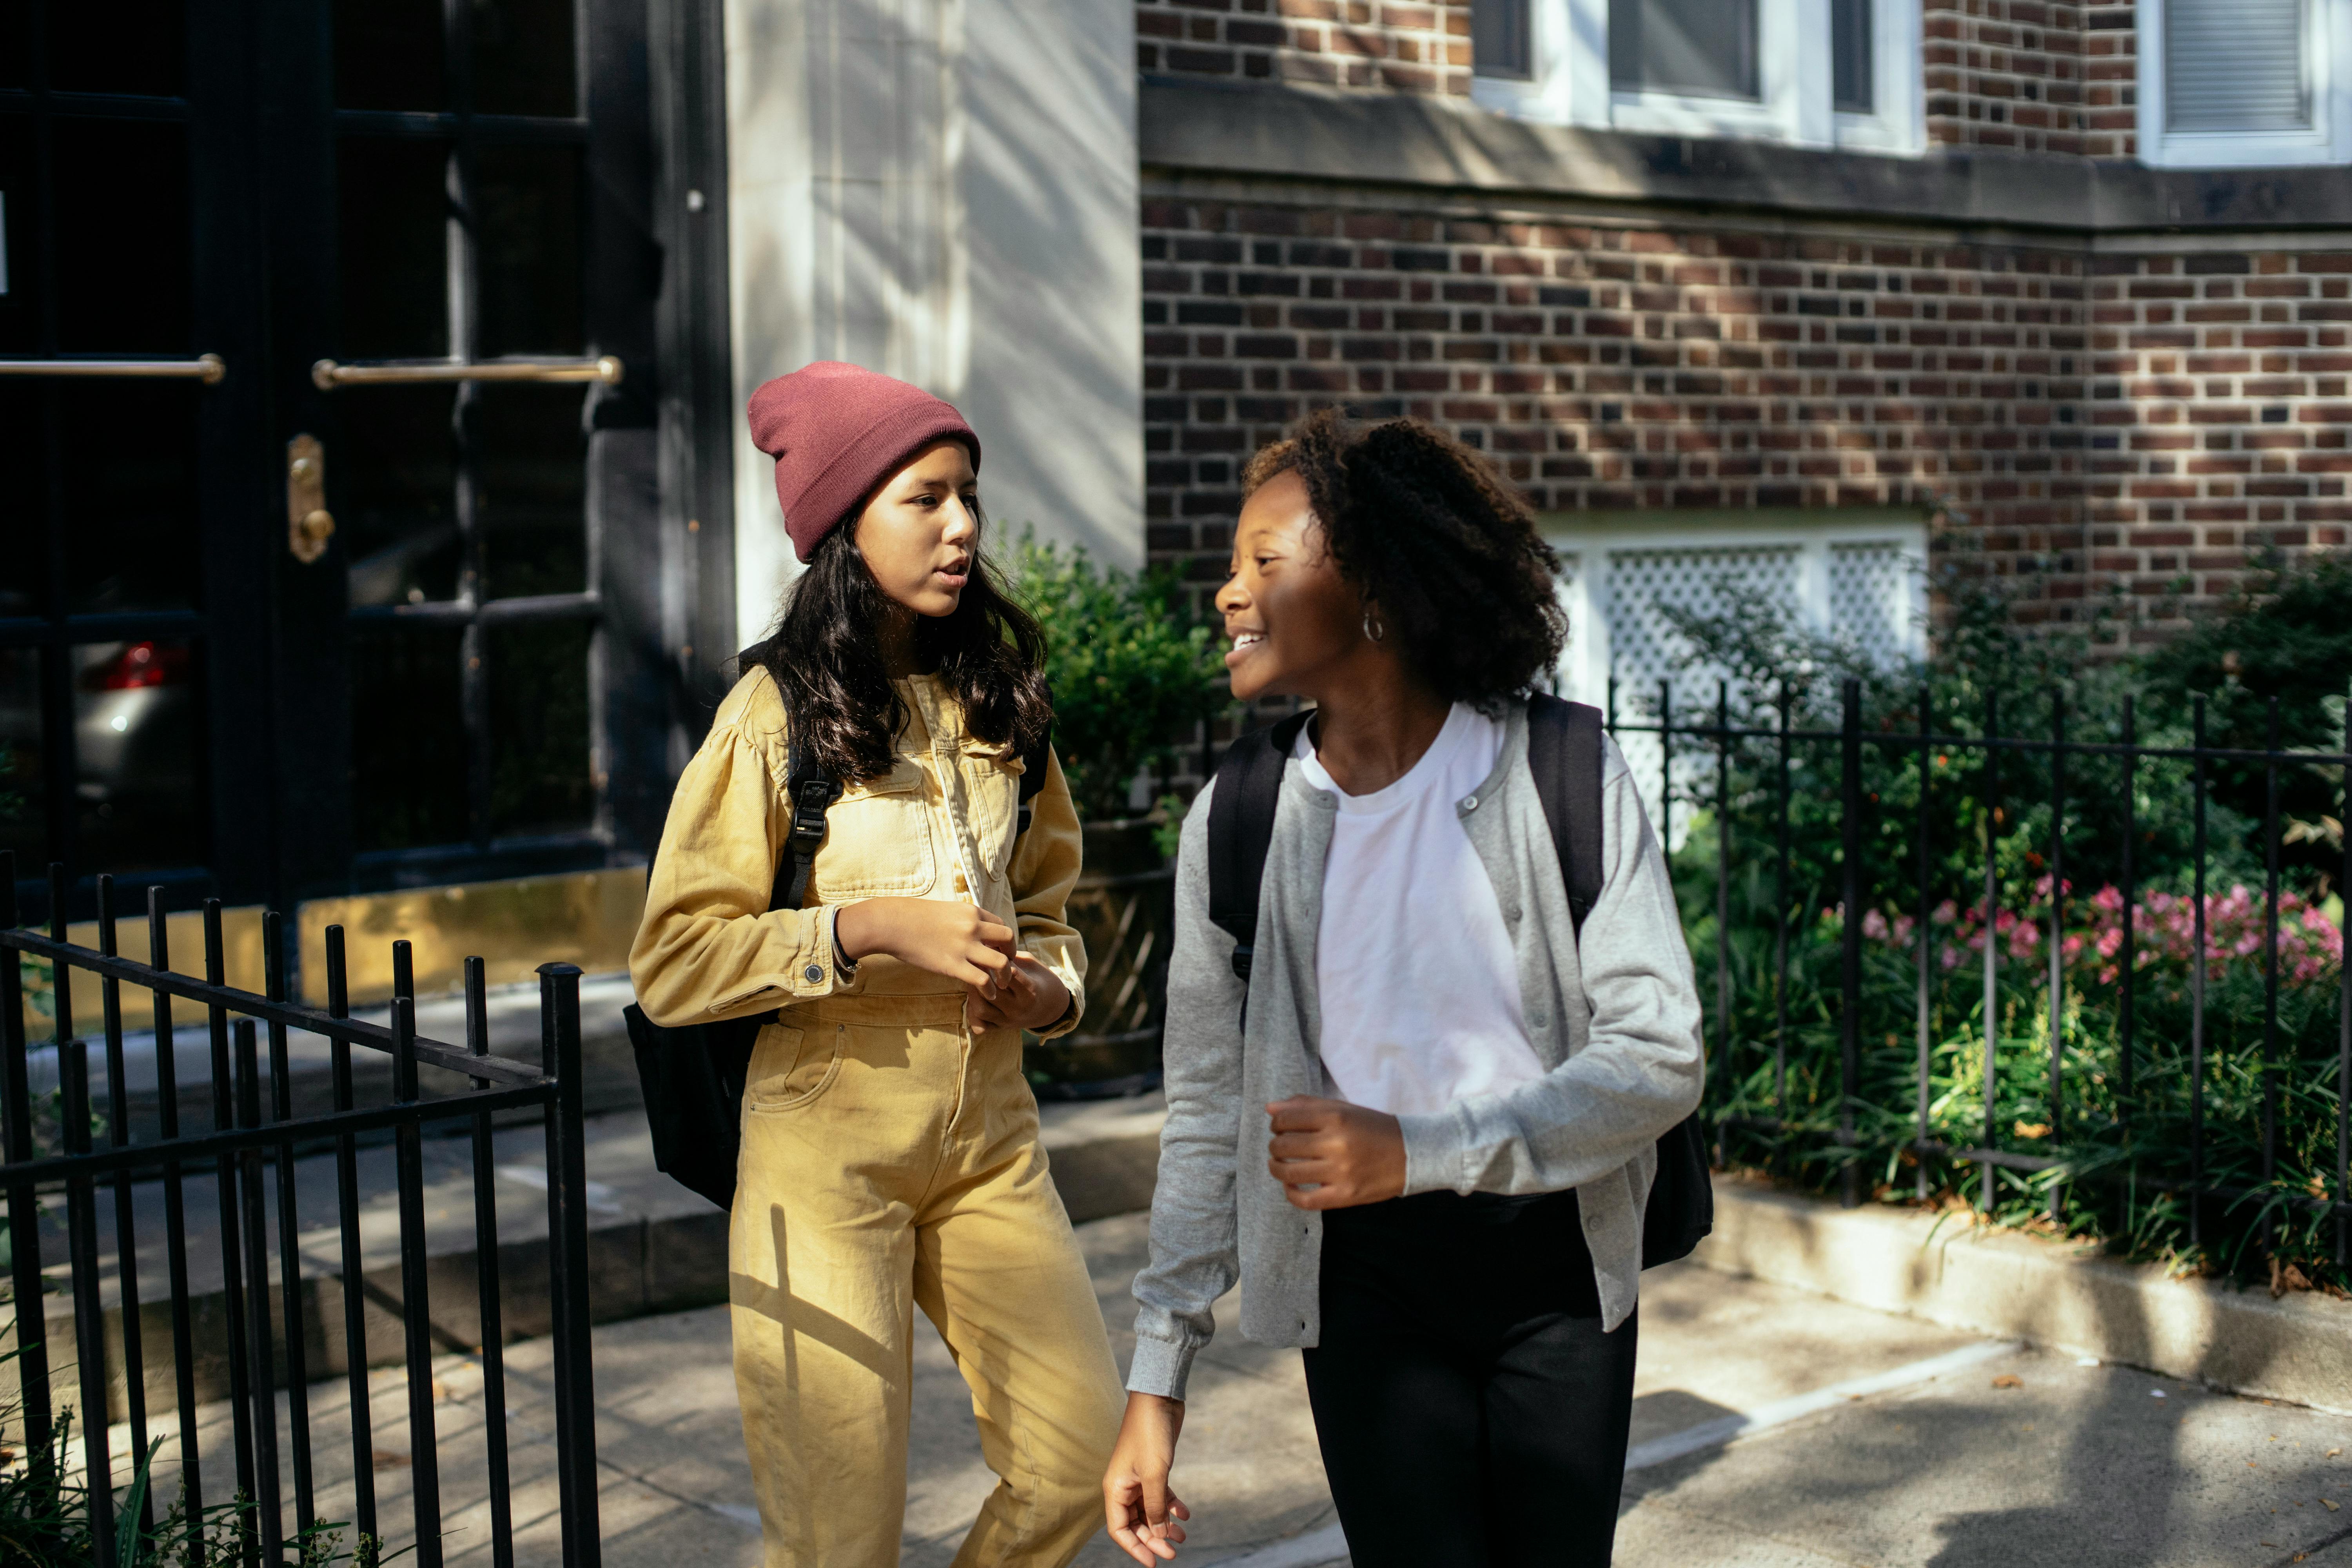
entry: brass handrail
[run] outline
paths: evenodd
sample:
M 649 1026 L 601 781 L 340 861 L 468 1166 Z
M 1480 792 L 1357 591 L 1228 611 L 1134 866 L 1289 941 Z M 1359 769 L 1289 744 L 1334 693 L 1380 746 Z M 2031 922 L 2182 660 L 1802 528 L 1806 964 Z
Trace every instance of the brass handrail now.
M 208 353 L 191 360 L 0 360 L 0 376 L 68 378 L 191 379 L 208 384 L 217 384 L 226 374 L 226 362 L 218 354 Z
M 355 385 L 476 383 L 597 383 L 608 385 L 620 384 L 625 369 L 618 356 L 605 355 L 592 359 L 460 361 L 440 360 L 400 361 L 347 363 L 322 358 L 312 366 L 311 379 L 322 392 Z

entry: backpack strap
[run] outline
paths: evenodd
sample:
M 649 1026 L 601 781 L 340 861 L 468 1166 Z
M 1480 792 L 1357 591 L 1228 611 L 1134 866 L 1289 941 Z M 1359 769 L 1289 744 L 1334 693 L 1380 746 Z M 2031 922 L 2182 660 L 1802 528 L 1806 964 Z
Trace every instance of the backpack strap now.
M 1015 838 L 1030 830 L 1034 813 L 1034 801 L 1045 785 L 1050 763 L 1052 728 L 1050 722 L 1035 743 L 1019 753 L 1024 768 L 1018 787 Z
M 824 837 L 826 811 L 842 792 L 841 785 L 827 773 L 796 737 L 789 741 L 787 794 L 791 815 L 786 843 L 778 862 L 770 909 L 799 909 L 803 901 L 814 858 Z
M 1573 925 L 1579 935 L 1603 884 L 1602 810 L 1603 716 L 1598 709 L 1538 693 L 1530 698 L 1528 710 L 1529 764 L 1564 877 Z
M 1210 919 L 1235 940 L 1231 963 L 1235 974 L 1246 984 L 1250 976 L 1263 874 L 1269 849 L 1285 764 L 1302 729 L 1313 715 L 1310 709 L 1241 737 L 1227 750 L 1216 772 L 1209 821 Z

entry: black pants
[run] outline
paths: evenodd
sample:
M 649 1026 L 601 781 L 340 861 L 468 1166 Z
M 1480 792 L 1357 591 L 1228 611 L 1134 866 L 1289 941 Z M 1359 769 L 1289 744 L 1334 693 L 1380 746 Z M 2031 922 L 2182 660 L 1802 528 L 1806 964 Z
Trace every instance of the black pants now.
M 1636 1321 L 1602 1332 L 1594 1279 L 1573 1192 L 1523 1197 L 1433 1193 L 1326 1213 L 1321 1259 L 1321 1342 L 1302 1354 L 1326 1471 L 1355 1568 L 1602 1568 L 1610 1563 L 1627 1445 L 1635 1365 Z

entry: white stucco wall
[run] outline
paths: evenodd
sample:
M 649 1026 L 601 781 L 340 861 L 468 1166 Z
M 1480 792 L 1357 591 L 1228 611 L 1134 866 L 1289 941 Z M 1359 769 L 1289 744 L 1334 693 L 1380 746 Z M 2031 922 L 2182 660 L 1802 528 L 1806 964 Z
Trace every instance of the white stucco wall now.
M 816 359 L 844 359 L 914 382 L 958 405 L 982 438 L 982 499 L 1003 533 L 1032 521 L 1042 536 L 1083 545 L 1102 561 L 1130 568 L 1143 560 L 1139 256 L 1133 23 L 1131 0 L 733 0 L 727 9 L 730 287 L 736 391 L 736 548 L 739 642 L 764 636 L 794 563 L 782 528 L 768 458 L 751 446 L 739 409 L 760 383 Z

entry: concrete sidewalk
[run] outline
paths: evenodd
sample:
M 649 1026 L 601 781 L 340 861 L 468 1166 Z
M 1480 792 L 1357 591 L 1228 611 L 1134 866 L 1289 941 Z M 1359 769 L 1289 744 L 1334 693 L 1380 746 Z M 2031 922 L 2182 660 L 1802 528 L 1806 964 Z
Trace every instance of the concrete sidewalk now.
M 1678 1266 L 1646 1276 L 1640 1376 L 1617 1561 L 1626 1568 L 2000 1568 L 2048 1563 L 2076 1568 L 2352 1563 L 2352 1421 L 2011 1346 L 1755 1280 Z M 730 1370 L 726 1311 L 711 1308 L 604 1325 L 594 1334 L 604 1558 L 614 1568 L 758 1563 L 759 1542 Z M 1196 1514 L 1184 1563 L 1296 1568 L 1345 1561 L 1314 1444 L 1297 1354 L 1253 1347 L 1232 1330 L 1229 1297 L 1221 1335 L 1197 1365 L 1177 1483 Z M 904 1561 L 912 1568 L 941 1568 L 992 1482 L 972 1434 L 969 1394 L 934 1335 L 919 1330 Z M 514 1505 L 523 1564 L 555 1563 L 552 1409 L 543 1340 L 509 1349 Z M 453 1354 L 435 1369 L 441 1476 L 451 1562 L 487 1562 L 479 1363 Z M 401 1373 L 374 1377 L 370 1463 L 389 1541 L 406 1542 L 410 1455 Z M 1128 1283 L 1144 1251 L 1145 1216 L 1128 1214 L 1079 1228 L 1122 1359 L 1130 1346 Z M 342 1386 L 313 1384 L 309 1400 L 323 1517 L 350 1518 L 351 1436 Z M 225 1479 L 226 1411 L 215 1406 L 205 1430 L 210 1478 Z M 1088 1568 L 1126 1561 L 1098 1537 L 1079 1559 Z

